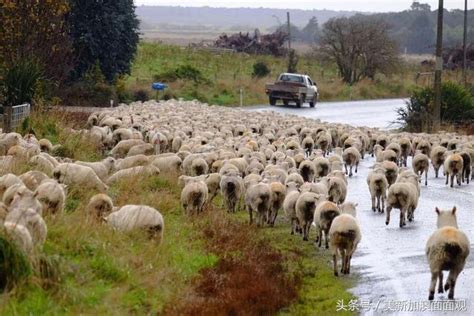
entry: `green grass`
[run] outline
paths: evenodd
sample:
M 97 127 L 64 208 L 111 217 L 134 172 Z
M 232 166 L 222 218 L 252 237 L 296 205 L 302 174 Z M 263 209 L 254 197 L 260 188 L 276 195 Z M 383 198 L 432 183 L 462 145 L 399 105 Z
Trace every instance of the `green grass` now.
M 208 51 L 155 43 L 141 42 L 132 69 L 131 75 L 125 78 L 125 88 L 134 91 L 142 89 L 149 91 L 150 96 L 156 96 L 151 90 L 151 84 L 155 79 L 169 83 L 169 87 L 166 92 L 168 97 L 180 97 L 186 100 L 198 99 L 204 102 L 222 105 L 238 105 L 240 101 L 240 89 L 243 89 L 243 105 L 264 104 L 268 101 L 264 91 L 265 83 L 274 81 L 278 74 L 286 71 L 287 59 L 270 56 L 260 56 L 235 53 L 227 53 L 215 54 Z M 414 77 L 418 67 L 411 65 L 401 65 L 399 70 L 391 76 L 377 76 L 375 80 L 365 80 L 353 86 L 342 83 L 339 79 L 335 65 L 321 63 L 312 56 L 300 56 L 298 67 L 299 72 L 309 74 L 318 84 L 321 94 L 321 101 L 367 99 L 397 97 L 406 97 L 415 85 Z M 195 83 L 190 79 L 179 79 L 173 82 L 165 79 L 171 78 L 174 70 L 190 65 L 199 71 L 204 78 L 204 82 Z M 257 61 L 263 61 L 269 66 L 271 73 L 266 77 L 258 79 L 252 78 L 253 66 Z

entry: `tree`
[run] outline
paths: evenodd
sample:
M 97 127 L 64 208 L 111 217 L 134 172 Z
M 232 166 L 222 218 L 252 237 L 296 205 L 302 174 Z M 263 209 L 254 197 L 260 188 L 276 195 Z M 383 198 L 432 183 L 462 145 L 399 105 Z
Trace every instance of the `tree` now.
M 131 63 L 135 55 L 139 39 L 139 21 L 135 14 L 135 7 L 132 0 L 71 0 L 71 10 L 68 20 L 73 41 L 74 52 L 78 60 L 75 66 L 72 79 L 77 79 L 81 77 L 92 67 L 98 62 L 103 73 L 106 79 L 110 82 L 118 75 L 129 73 L 131 68 Z
M 431 10 L 431 6 L 429 4 L 425 3 L 421 3 L 417 1 L 414 1 L 410 7 L 412 11 L 426 11 L 430 12 Z
M 417 16 L 413 21 L 409 28 L 411 31 L 408 36 L 407 41 L 407 50 L 411 53 L 431 53 L 434 51 L 435 35 L 434 26 L 430 19 L 429 15 L 425 12 L 420 12 Z
M 33 62 L 41 67 L 45 78 L 51 81 L 60 82 L 66 78 L 71 68 L 72 60 L 72 47 L 65 21 L 65 17 L 69 10 L 68 0 L 37 0 L 33 1 L 15 0 L 1 0 L 0 5 L 0 65 L 9 70 L 19 63 Z
M 302 29 L 300 33 L 301 33 L 302 40 L 311 43 L 315 43 L 319 42 L 320 32 L 318 21 L 316 17 L 312 17 L 309 21 L 307 25 Z
M 373 79 L 377 72 L 388 73 L 398 62 L 398 49 L 395 41 L 390 38 L 388 25 L 380 19 L 361 15 L 357 15 L 352 17 L 333 18 L 324 24 L 321 40 L 321 51 L 326 58 L 336 63 L 341 77 L 343 81 L 351 84 L 355 83 L 364 78 L 369 78 Z
M 295 50 L 293 49 L 292 48 L 289 52 L 289 56 L 287 72 L 292 73 L 297 73 L 297 67 L 299 60 L 299 58 Z

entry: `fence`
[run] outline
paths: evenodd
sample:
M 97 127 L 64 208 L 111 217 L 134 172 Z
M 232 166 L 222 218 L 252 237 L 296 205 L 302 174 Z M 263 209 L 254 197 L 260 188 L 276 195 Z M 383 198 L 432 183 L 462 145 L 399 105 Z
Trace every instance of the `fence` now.
M 23 121 L 26 118 L 30 116 L 31 105 L 27 103 L 24 104 L 10 107 L 4 107 L 4 113 L 2 116 L 1 121 L 3 124 L 2 128 L 4 132 L 9 132 L 16 129 Z

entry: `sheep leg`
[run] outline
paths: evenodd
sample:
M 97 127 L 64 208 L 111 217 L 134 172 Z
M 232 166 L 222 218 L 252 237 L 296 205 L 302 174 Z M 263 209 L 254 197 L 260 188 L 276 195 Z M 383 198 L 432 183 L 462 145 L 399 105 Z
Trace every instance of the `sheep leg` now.
M 451 175 L 450 184 L 451 182 L 450 187 L 452 188 L 454 183 L 454 179 L 455 175 L 453 174 Z
M 436 272 L 432 272 L 431 275 L 431 281 L 429 291 L 429 300 L 433 300 L 434 298 L 435 289 L 437 280 L 438 278 L 438 274 Z
M 446 173 L 446 180 L 445 185 L 448 185 L 449 181 L 449 175 L 450 174 Z
M 383 213 L 385 208 L 385 198 L 387 197 L 383 196 L 381 197 L 382 205 L 381 209 L 379 209 L 379 212 Z
M 427 186 L 428 182 L 427 183 L 428 175 L 428 170 L 425 170 L 425 186 Z
M 357 162 L 355 166 L 355 173 L 359 172 L 358 171 L 358 167 L 359 163 Z
M 329 247 L 329 229 L 327 229 L 324 231 L 325 237 L 325 246 L 327 250 Z
M 346 259 L 347 253 L 345 249 L 341 249 L 341 273 L 344 274 L 345 274 L 346 268 Z
M 400 225 L 399 223 L 400 228 L 404 227 L 406 225 L 405 220 L 405 208 L 401 208 L 400 211 Z
M 438 291 L 438 293 L 444 293 L 443 286 L 443 273 L 441 270 L 439 273 Z
M 302 226 L 303 232 L 303 239 L 304 241 L 308 241 L 308 235 L 309 229 L 310 223 L 309 225 L 306 221 Z
M 459 271 L 454 269 L 451 269 L 449 273 L 445 287 L 446 292 L 449 288 L 448 299 L 453 299 L 454 297 L 454 290 L 456 281 L 458 276 L 460 272 L 460 269 Z
M 352 177 L 353 175 L 352 170 L 353 166 L 351 164 L 350 167 L 349 177 Z
M 372 209 L 375 213 L 376 210 L 375 203 L 375 195 L 372 195 L 371 197 Z M 378 204 L 377 207 L 378 209 Z
M 337 264 L 338 257 L 337 254 L 337 250 L 336 250 L 333 255 L 333 266 L 334 274 L 337 278 L 338 275 Z
M 390 221 L 390 215 L 392 208 L 390 205 L 388 205 L 386 211 L 386 225 L 388 225 Z
M 318 247 L 321 247 L 322 243 L 322 229 L 319 229 L 318 232 Z
M 345 170 L 345 174 L 348 175 L 348 173 L 347 164 L 344 164 Z
M 247 207 L 249 215 L 249 224 L 251 225 L 253 222 L 253 218 L 252 209 L 249 207 Z
M 291 221 L 291 233 L 289 234 L 294 235 L 295 229 L 295 219 L 292 218 Z
M 460 187 L 461 186 L 461 182 L 462 174 L 459 173 L 456 175 L 457 183 Z
M 439 167 L 434 167 L 435 173 L 435 177 L 438 178 L 439 171 Z

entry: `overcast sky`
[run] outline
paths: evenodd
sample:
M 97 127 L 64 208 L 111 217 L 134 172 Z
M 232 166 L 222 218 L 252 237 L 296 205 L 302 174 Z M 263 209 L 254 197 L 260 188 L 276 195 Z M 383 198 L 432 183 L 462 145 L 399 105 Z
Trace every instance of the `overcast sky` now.
M 136 5 L 162 5 L 185 6 L 201 6 L 224 7 L 256 7 L 279 8 L 314 9 L 346 10 L 380 12 L 395 11 L 401 11 L 410 7 L 412 0 L 258 0 L 241 0 L 237 1 L 231 0 L 141 0 L 135 0 Z M 464 0 L 444 0 L 445 8 L 452 9 L 464 9 Z M 438 0 L 422 0 L 421 3 L 429 3 L 433 9 L 438 7 Z M 468 0 L 469 8 L 474 9 L 474 0 Z

